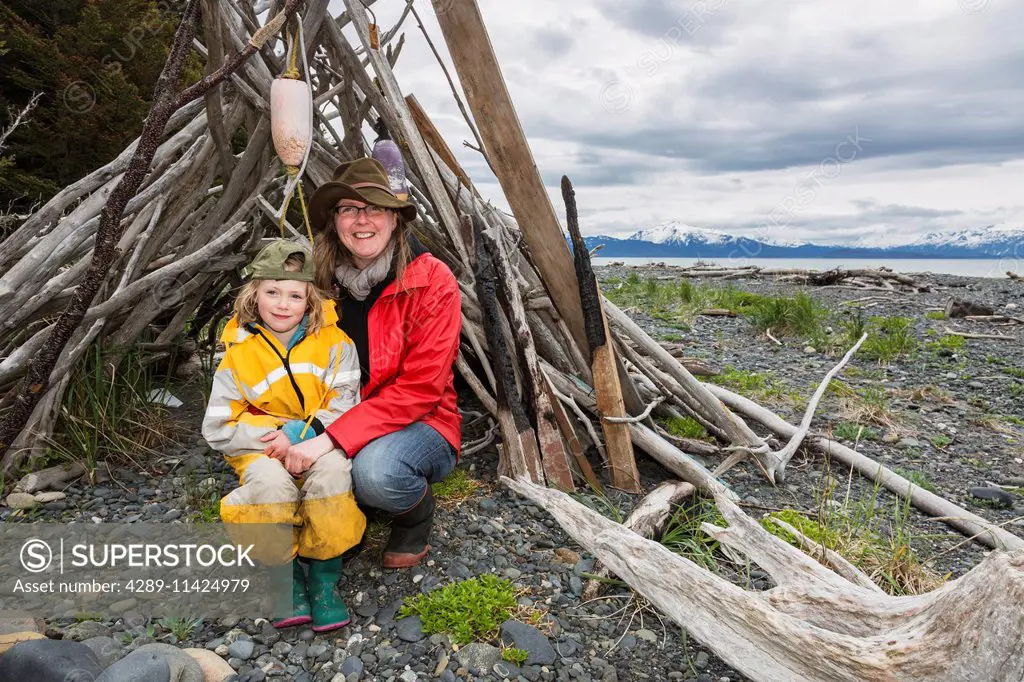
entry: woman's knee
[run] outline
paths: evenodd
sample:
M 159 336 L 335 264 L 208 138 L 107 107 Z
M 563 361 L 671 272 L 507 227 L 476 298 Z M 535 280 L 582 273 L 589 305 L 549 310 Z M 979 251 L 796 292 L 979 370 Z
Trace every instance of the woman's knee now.
M 372 453 L 362 452 L 353 460 L 352 476 L 354 492 L 357 500 L 361 505 L 373 507 L 391 513 L 399 513 L 409 508 L 421 497 L 426 484 L 425 478 L 400 463 L 384 457 L 364 456 Z

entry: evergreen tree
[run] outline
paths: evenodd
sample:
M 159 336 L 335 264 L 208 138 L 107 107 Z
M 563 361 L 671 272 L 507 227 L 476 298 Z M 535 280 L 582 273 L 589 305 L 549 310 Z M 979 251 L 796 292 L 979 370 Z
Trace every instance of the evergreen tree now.
M 150 0 L 6 0 L 0 4 L 0 38 L 7 52 L 0 56 L 0 117 L 7 110 L 20 110 L 36 91 L 44 95 L 29 121 L 12 134 L 3 153 L 7 163 L 0 163 L 0 207 L 11 206 L 22 209 L 51 197 L 58 190 L 113 159 L 138 135 L 151 102 L 154 88 L 181 15 L 172 4 Z M 188 72 L 189 81 L 198 79 L 202 65 L 196 55 Z

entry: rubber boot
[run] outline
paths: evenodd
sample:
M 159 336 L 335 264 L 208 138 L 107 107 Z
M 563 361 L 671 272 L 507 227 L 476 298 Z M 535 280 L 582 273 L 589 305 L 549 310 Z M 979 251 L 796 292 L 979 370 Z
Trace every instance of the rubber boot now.
M 298 559 L 292 559 L 292 608 L 291 615 L 276 620 L 272 623 L 275 628 L 284 628 L 307 624 L 312 621 L 310 602 L 305 573 Z
M 393 515 L 391 533 L 383 555 L 382 565 L 386 568 L 407 568 L 418 564 L 426 555 L 430 549 L 428 542 L 433 523 L 435 504 L 431 486 L 427 485 L 423 498 L 411 509 L 401 514 Z
M 309 560 L 310 564 L 309 584 L 310 588 L 310 601 L 312 608 L 312 630 L 316 632 L 325 632 L 341 628 L 350 622 L 349 610 L 334 589 L 342 574 L 342 558 L 339 556 L 328 560 Z

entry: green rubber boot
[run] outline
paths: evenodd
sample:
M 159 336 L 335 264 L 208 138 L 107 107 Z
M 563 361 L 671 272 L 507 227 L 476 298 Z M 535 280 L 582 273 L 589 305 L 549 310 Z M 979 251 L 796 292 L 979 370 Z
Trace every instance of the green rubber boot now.
M 342 569 L 342 556 L 324 560 L 310 559 L 309 583 L 310 587 L 310 601 L 312 608 L 312 630 L 316 632 L 325 632 L 340 628 L 350 623 L 350 616 L 347 608 L 335 590 L 336 585 L 341 577 Z
M 297 557 L 292 562 L 293 573 L 292 578 L 292 611 L 290 615 L 276 620 L 272 623 L 275 628 L 284 628 L 307 624 L 313 620 L 311 614 L 310 597 L 307 587 L 305 572 Z

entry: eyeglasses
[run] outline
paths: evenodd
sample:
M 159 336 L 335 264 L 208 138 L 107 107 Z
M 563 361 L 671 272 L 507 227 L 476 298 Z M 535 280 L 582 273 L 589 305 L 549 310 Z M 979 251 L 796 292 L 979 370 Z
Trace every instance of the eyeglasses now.
M 364 207 L 359 207 L 347 205 L 336 206 L 334 210 L 337 215 L 347 220 L 355 220 L 361 211 L 368 218 L 377 218 L 382 216 L 389 210 L 386 208 L 370 204 Z

